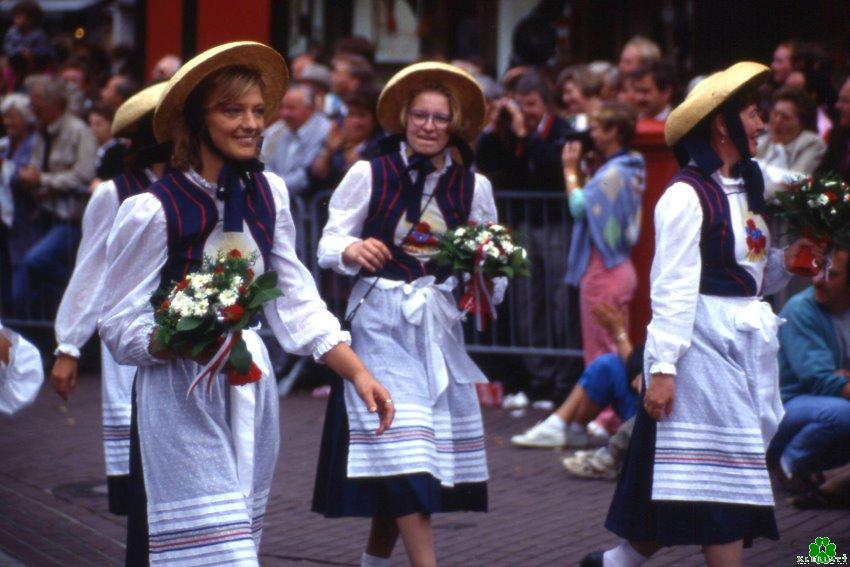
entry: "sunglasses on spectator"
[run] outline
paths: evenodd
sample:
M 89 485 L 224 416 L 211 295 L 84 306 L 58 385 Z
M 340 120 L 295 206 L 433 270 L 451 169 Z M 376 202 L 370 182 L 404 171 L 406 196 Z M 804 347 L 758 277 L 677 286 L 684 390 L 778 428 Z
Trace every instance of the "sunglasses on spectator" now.
M 446 114 L 440 113 L 431 114 L 423 110 L 410 110 L 408 113 L 408 118 L 413 125 L 417 127 L 424 127 L 430 118 L 433 122 L 434 127 L 441 130 L 447 129 L 451 122 L 451 116 Z

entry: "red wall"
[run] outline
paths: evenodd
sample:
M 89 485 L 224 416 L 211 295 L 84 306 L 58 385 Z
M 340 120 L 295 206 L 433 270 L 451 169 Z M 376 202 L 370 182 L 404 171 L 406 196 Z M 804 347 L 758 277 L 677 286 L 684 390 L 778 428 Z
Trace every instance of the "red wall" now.
M 266 0 L 240 0 L 236 3 L 232 0 L 202 0 L 197 3 L 197 53 L 206 49 L 225 42 L 241 40 L 251 40 L 269 44 L 270 1 Z
M 167 54 L 173 54 L 181 56 L 182 48 L 182 3 L 174 0 L 148 0 L 146 18 L 145 67 L 145 79 L 149 79 L 152 68 L 161 57 Z
M 633 148 L 641 152 L 645 158 L 647 173 L 645 194 L 643 200 L 641 234 L 638 242 L 630 255 L 638 276 L 638 287 L 630 308 L 630 333 L 632 341 L 636 344 L 643 344 L 646 337 L 646 328 L 651 318 L 651 311 L 649 295 L 649 275 L 654 254 L 654 223 L 653 216 L 655 206 L 671 177 L 679 169 L 674 154 L 664 141 L 663 126 L 661 122 L 641 120 L 638 125 Z

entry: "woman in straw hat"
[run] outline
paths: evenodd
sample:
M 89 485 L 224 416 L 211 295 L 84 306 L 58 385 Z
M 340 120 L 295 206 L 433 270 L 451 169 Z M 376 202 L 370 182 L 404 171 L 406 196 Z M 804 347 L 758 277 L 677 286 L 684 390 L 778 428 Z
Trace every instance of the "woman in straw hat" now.
M 129 197 L 139 193 L 162 176 L 168 151 L 158 146 L 153 136 L 153 114 L 158 100 L 166 85 L 162 83 L 147 88 L 128 99 L 116 112 L 112 125 L 112 135 L 117 138 L 130 138 L 131 144 L 125 158 L 125 172 L 97 186 L 88 202 L 82 221 L 82 235 L 75 268 L 65 292 L 55 319 L 55 330 L 58 347 L 55 352 L 56 358 L 51 374 L 51 381 L 58 394 L 66 401 L 75 386 L 80 350 L 96 330 L 97 319 L 105 291 L 107 237 L 121 203 Z M 115 514 L 127 515 L 127 482 L 129 471 L 129 455 L 132 381 L 136 371 L 135 367 L 118 365 L 104 346 L 101 350 L 102 372 L 102 406 L 104 450 L 109 493 L 109 510 Z
M 456 283 L 450 270 L 431 261 L 442 233 L 471 221 L 496 221 L 496 210 L 490 183 L 459 160 L 470 157 L 467 143 L 481 130 L 485 100 L 473 77 L 451 65 L 428 62 L 411 65 L 395 75 L 382 91 L 378 104 L 378 121 L 391 136 L 382 143 L 384 154 L 372 160 L 355 162 L 330 199 L 328 221 L 319 244 L 319 264 L 343 274 L 360 276 L 348 301 L 354 349 L 394 393 L 399 418 L 380 440 L 371 433 L 375 419 L 355 405 L 353 389 L 336 384 L 329 402 L 313 507 L 328 517 L 354 516 L 372 518 L 372 530 L 361 565 L 385 565 L 400 533 L 414 566 L 435 565 L 435 556 L 430 534 L 430 514 L 451 511 L 487 511 L 487 471 L 482 423 L 474 383 L 487 381 L 465 352 L 458 311 L 451 292 Z
M 171 171 L 141 194 L 122 203 L 109 242 L 107 279 L 111 284 L 105 299 L 100 332 L 118 363 L 137 365 L 131 438 L 130 503 L 127 564 L 153 564 L 256 565 L 263 517 L 279 445 L 276 388 L 266 351 L 255 332 L 242 333 L 254 360 L 264 376 L 256 383 L 232 387 L 223 373 L 216 374 L 208 394 L 201 388 L 186 394 L 203 361 L 163 353 L 161 345 L 151 344 L 154 328 L 151 295 L 160 287 L 168 288 L 200 266 L 203 256 L 236 249 L 245 257 L 256 256 L 254 271 L 276 270 L 284 296 L 265 305 L 265 315 L 274 334 L 289 352 L 316 357 L 350 380 L 371 411 L 380 413 L 379 434 L 391 423 L 393 412 L 388 393 L 369 373 L 348 345 L 349 337 L 325 307 L 307 270 L 297 259 L 294 249 L 295 234 L 285 185 L 279 177 L 264 172 L 256 159 L 264 121 L 274 114 L 287 80 L 285 63 L 272 48 L 253 42 L 237 42 L 214 47 L 186 63 L 167 84 L 154 115 L 154 133 L 159 141 L 172 141 Z
M 655 208 L 656 248 L 651 274 L 652 320 L 648 328 L 644 374 L 648 379 L 643 408 L 639 411 L 626 463 L 605 526 L 626 540 L 613 550 L 589 555 L 581 565 L 640 565 L 661 546 L 700 544 L 709 566 L 741 565 L 743 546 L 758 537 L 779 538 L 773 511 L 774 502 L 765 462 L 765 450 L 783 414 L 778 387 L 776 317 L 761 297 L 781 289 L 791 277 L 786 268 L 804 239 L 784 250 L 773 249 L 764 216 L 764 187 L 761 172 L 752 157 L 764 126 L 758 114 L 756 89 L 769 75 L 768 67 L 744 61 L 702 80 L 667 120 L 665 134 L 683 167 L 675 176 Z

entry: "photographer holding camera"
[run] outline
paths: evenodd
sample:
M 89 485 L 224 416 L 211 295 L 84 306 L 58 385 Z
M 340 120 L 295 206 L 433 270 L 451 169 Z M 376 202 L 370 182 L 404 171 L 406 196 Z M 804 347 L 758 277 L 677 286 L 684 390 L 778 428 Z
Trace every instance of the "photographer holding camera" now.
M 544 192 L 560 195 L 565 185 L 561 164 L 561 151 L 566 140 L 577 135 L 567 121 L 557 115 L 552 108 L 552 93 L 546 81 L 535 71 L 528 71 L 517 80 L 511 98 L 505 97 L 491 103 L 484 131 L 477 144 L 477 169 L 491 179 L 496 190 Z M 564 282 L 572 221 L 559 200 L 530 198 L 526 199 L 511 199 L 506 221 L 517 226 L 526 238 L 525 242 L 531 266 L 531 278 L 521 278 L 516 281 L 515 296 L 529 315 L 517 318 L 517 337 L 520 345 L 580 348 L 578 297 Z M 577 360 L 551 357 L 526 357 L 525 363 L 530 379 L 531 397 L 562 399 L 582 370 Z
M 627 325 L 628 305 L 636 291 L 637 277 L 629 255 L 640 235 L 641 201 L 645 186 L 645 164 L 640 153 L 628 150 L 635 130 L 636 116 L 630 106 L 614 101 L 604 103 L 590 115 L 589 132 L 597 159 L 603 163 L 583 184 L 580 164 L 583 152 L 581 142 L 567 142 L 562 151 L 563 170 L 570 211 L 574 220 L 568 260 L 567 283 L 579 287 L 582 337 L 586 365 L 602 354 L 616 352 L 618 342 L 627 339 L 625 331 L 615 338 L 592 317 L 593 306 L 604 302 L 619 311 Z

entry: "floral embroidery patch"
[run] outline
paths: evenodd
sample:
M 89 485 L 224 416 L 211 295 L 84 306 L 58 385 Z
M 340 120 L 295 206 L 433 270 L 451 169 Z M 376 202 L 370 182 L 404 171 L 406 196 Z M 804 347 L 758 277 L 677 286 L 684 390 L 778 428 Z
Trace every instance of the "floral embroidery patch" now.
M 755 262 L 764 261 L 765 257 L 765 251 L 767 243 L 767 239 L 761 227 L 758 226 L 754 217 L 751 217 L 746 220 L 745 228 L 746 236 L 746 243 L 748 248 L 747 259 L 751 262 Z

